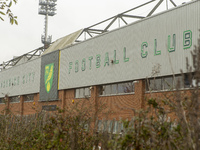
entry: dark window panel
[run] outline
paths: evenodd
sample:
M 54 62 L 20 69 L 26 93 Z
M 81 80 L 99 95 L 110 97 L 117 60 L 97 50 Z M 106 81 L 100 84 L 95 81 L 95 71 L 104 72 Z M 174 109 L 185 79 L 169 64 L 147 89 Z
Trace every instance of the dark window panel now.
M 25 95 L 24 98 L 25 103 L 26 102 L 30 101 L 34 101 L 34 94 L 28 94 L 30 95 Z
M 79 98 L 80 97 L 79 94 L 80 89 L 76 89 L 75 92 L 75 98 Z
M 88 87 L 86 88 L 85 89 L 85 96 L 90 96 L 90 88 Z
M 104 87 L 104 91 L 103 95 L 110 95 L 111 93 L 111 85 L 105 85 Z
M 111 94 L 117 94 L 117 84 L 112 84 L 111 87 L 112 87 Z
M 16 103 L 20 102 L 20 96 L 13 96 L 15 97 L 10 97 L 9 100 L 10 103 Z
M 149 79 L 149 87 L 150 91 L 154 91 L 155 89 L 155 80 L 153 79 Z
M 156 78 L 154 81 L 154 90 L 159 90 L 157 91 L 163 90 L 162 82 L 162 78 Z
M 170 90 L 174 89 L 173 81 L 173 77 L 171 76 L 167 76 L 169 77 L 163 77 L 163 82 L 165 91 L 167 89 L 168 90 Z
M 174 84 L 175 88 L 180 88 L 180 89 L 184 88 L 183 77 L 182 75 L 176 75 L 175 77 Z

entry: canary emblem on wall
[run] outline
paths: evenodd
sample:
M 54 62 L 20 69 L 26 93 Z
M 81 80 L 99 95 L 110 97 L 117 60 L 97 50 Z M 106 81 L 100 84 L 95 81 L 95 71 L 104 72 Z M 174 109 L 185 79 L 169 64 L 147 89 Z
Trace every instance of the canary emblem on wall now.
M 53 81 L 54 67 L 54 63 L 52 63 L 45 66 L 45 88 L 47 93 L 49 93 L 51 89 Z

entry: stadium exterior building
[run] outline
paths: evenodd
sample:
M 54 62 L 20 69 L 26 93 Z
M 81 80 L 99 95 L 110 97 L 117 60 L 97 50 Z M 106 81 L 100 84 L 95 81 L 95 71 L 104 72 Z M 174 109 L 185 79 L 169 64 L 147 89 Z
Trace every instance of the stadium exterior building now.
M 4 108 L 9 108 L 14 114 L 25 115 L 33 114 L 38 110 L 55 111 L 57 107 L 64 109 L 68 109 L 73 105 L 72 101 L 76 102 L 85 100 L 91 102 L 95 108 L 97 103 L 105 103 L 108 109 L 114 112 L 108 117 L 113 118 L 130 118 L 133 114 L 133 110 L 137 110 L 144 107 L 145 102 L 148 97 L 153 96 L 157 97 L 163 95 L 163 93 L 170 93 L 174 90 L 177 80 L 182 78 L 180 69 L 183 73 L 187 73 L 186 64 L 186 58 L 188 58 L 189 63 L 192 64 L 192 59 L 191 52 L 197 44 L 199 36 L 200 22 L 200 1 L 194 1 L 141 20 L 112 31 L 104 33 L 98 36 L 76 44 L 64 46 L 80 34 L 81 30 L 58 40 L 51 45 L 40 57 L 1 71 L 0 74 L 0 109 L 3 113 Z M 184 81 L 181 85 L 182 90 L 189 90 L 190 86 L 187 81 L 186 75 Z M 87 109 L 94 109 L 90 107 Z

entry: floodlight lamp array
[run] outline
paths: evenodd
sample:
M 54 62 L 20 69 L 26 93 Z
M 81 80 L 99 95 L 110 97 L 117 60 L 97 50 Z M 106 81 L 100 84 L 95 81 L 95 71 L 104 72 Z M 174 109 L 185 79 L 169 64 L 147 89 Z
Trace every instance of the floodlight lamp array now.
M 46 15 L 53 16 L 57 13 L 55 13 L 56 10 L 55 5 L 56 7 L 56 1 L 58 0 L 40 0 L 39 3 L 39 14 L 42 15 Z
M 40 0 L 39 3 L 39 5 L 47 6 L 46 5 L 52 6 L 56 6 L 56 4 L 57 0 Z

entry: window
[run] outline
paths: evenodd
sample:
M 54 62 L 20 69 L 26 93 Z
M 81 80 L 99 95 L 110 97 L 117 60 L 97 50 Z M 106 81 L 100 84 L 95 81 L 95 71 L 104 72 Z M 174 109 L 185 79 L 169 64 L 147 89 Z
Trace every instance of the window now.
M 91 94 L 90 87 L 84 87 L 86 88 L 81 88 L 75 89 L 75 98 L 85 98 L 90 97 Z
M 158 78 L 157 80 L 153 80 L 155 81 L 154 84 L 155 87 L 153 88 L 156 90 L 162 90 L 163 86 L 162 78 Z
M 186 88 L 190 88 L 191 86 L 190 80 L 190 76 L 187 74 L 185 74 L 184 77 L 184 87 Z
M 102 125 L 102 120 L 98 120 L 98 131 L 101 131 Z
M 24 98 L 24 102 L 30 102 L 34 101 L 34 94 L 28 94 L 30 95 L 25 95 Z
M 104 96 L 115 95 L 119 94 L 132 93 L 134 92 L 134 84 L 132 80 L 131 82 L 117 83 L 113 84 L 103 85 L 99 86 L 99 95 Z
M 149 85 L 148 83 L 149 90 L 154 90 L 154 79 L 149 79 L 149 83 L 148 81 Z
M 98 120 L 98 125 L 97 123 L 98 131 L 109 131 L 107 132 L 111 133 L 111 130 L 113 134 L 123 132 L 124 126 L 123 127 L 123 122 L 115 120 Z
M 171 76 L 167 76 L 169 77 L 163 77 L 164 90 L 170 89 L 168 90 L 172 89 L 170 90 L 174 89 L 173 81 L 173 77 Z
M 9 102 L 12 103 L 19 103 L 20 101 L 20 96 L 12 96 L 14 97 L 9 97 Z
M 184 88 L 184 85 L 182 75 L 176 75 L 175 78 L 174 82 L 175 86 L 175 88 L 181 88 L 179 89 Z
M 151 78 L 146 80 L 146 91 L 155 91 L 168 90 L 172 90 L 177 88 L 181 89 L 185 88 L 189 88 L 192 87 L 190 80 L 191 77 L 187 74 L 179 75 L 181 74 L 173 76 L 171 75 L 172 76 L 167 76 L 155 78 Z
M 162 78 L 151 78 L 153 79 L 148 79 L 146 82 L 146 89 L 147 91 L 158 90 L 162 90 L 163 88 L 163 83 Z
M 117 84 L 112 84 L 111 87 L 111 94 L 117 94 L 117 90 L 118 92 L 117 88 Z
M 174 81 L 176 86 L 181 89 L 182 88 L 190 88 L 195 85 L 193 83 L 194 79 L 194 78 L 192 74 L 184 74 L 182 75 L 176 75 L 175 77 L 175 81 Z
M 122 83 L 118 84 L 118 93 L 130 93 L 134 92 L 134 86 L 133 82 L 129 82 L 125 83 Z
M 118 129 L 118 126 L 119 122 L 117 121 L 114 122 L 113 133 L 117 133 Z
M 103 88 L 103 95 L 106 95 L 111 94 L 111 85 L 104 85 Z
M 0 98 L 0 104 L 4 104 L 5 102 L 4 98 Z
M 108 121 L 109 124 L 108 129 L 109 134 L 110 133 L 112 128 L 113 122 L 112 121 Z

